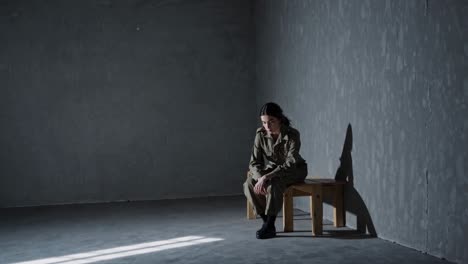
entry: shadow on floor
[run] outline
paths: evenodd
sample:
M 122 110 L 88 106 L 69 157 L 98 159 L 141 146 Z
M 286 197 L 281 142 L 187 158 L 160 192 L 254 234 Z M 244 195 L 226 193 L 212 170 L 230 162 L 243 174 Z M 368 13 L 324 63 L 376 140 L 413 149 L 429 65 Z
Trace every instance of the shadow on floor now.
M 359 230 L 353 229 L 348 228 L 350 227 L 334 227 L 334 223 L 332 221 L 325 219 L 323 221 L 323 235 L 312 235 L 312 229 L 308 227 L 311 225 L 312 219 L 309 213 L 302 211 L 298 209 L 294 209 L 294 221 L 298 227 L 294 229 L 294 232 L 285 232 L 281 230 L 277 230 L 277 237 L 281 237 L 285 238 L 289 237 L 318 238 L 325 238 L 348 239 L 365 239 L 374 238 L 377 237 L 369 233 L 365 233 Z M 282 222 L 282 215 L 278 215 L 279 218 Z
M 282 238 L 294 237 L 315 238 L 325 238 L 348 239 L 367 239 L 374 238 L 376 237 L 370 234 L 365 234 L 361 232 L 358 230 L 324 230 L 322 235 L 314 236 L 310 235 L 311 230 L 296 230 L 292 233 L 288 232 L 277 232 L 277 237 Z M 297 233 L 302 233 L 301 232 L 305 234 L 299 234 Z

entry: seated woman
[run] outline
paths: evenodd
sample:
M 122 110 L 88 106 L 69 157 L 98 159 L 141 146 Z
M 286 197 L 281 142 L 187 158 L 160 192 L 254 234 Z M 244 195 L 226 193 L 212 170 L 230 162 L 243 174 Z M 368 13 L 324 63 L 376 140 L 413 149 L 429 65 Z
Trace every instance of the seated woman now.
M 268 102 L 262 107 L 260 113 L 260 118 L 263 126 L 257 129 L 249 165 L 249 171 L 247 179 L 244 184 L 244 192 L 246 197 L 254 207 L 256 214 L 261 216 L 263 223 L 262 227 L 257 231 L 256 236 L 259 239 L 271 238 L 276 236 L 275 219 L 282 207 L 283 201 L 283 194 L 287 187 L 295 183 L 303 182 L 308 173 L 307 164 L 299 153 L 301 143 L 299 131 L 290 126 L 290 120 L 284 115 L 280 106 L 272 102 Z

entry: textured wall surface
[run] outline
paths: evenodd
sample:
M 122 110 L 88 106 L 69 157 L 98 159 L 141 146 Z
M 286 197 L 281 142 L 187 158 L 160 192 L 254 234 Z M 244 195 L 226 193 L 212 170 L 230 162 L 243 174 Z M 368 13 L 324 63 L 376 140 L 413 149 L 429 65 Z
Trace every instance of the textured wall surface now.
M 81 202 L 172 198 L 237 194 L 242 193 L 242 184 L 255 131 L 253 115 L 255 100 L 252 95 L 253 67 L 252 5 L 249 0 L 123 1 L 0 1 L 0 207 Z
M 378 236 L 441 257 L 461 263 L 468 263 L 468 179 L 467 175 L 468 117 L 468 1 L 390 1 L 273 1 L 259 0 L 255 5 L 257 74 L 256 85 L 259 90 L 257 107 L 269 100 L 277 101 L 292 119 L 294 124 L 301 132 L 303 144 L 301 152 L 308 162 L 310 174 L 333 177 L 338 169 L 348 124 L 352 133 L 351 171 L 354 176 L 354 187 L 347 190 L 348 226 L 358 226 L 355 215 L 368 211 L 367 228 L 374 227 Z M 304 209 L 308 208 L 304 200 L 297 200 L 297 204 Z M 332 217 L 329 209 L 326 215 Z

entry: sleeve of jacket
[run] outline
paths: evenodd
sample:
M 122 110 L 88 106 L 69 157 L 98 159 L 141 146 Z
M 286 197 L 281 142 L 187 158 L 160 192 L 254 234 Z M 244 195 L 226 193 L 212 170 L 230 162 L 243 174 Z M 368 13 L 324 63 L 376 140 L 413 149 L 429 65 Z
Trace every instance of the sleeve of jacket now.
M 254 144 L 253 148 L 252 149 L 251 156 L 249 164 L 249 170 L 252 174 L 252 178 L 256 180 L 262 176 L 263 168 L 264 170 L 263 151 L 260 142 L 261 138 L 259 133 L 257 133 L 255 137 Z
M 298 162 L 303 162 L 303 158 L 299 155 L 299 151 L 301 146 L 300 136 L 299 132 L 295 132 L 297 133 L 292 134 L 288 142 L 285 160 L 283 164 L 278 165 L 271 173 L 273 178 L 274 177 L 281 177 L 282 173 L 296 168 Z

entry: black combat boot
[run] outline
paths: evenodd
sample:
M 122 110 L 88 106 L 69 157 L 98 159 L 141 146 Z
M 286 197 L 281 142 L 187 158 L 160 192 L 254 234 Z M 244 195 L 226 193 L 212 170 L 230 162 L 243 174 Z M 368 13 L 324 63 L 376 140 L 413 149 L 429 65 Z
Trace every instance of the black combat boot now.
M 263 222 L 262 227 L 258 230 L 256 232 L 257 237 L 259 233 L 260 232 L 266 227 L 267 217 L 264 213 L 261 213 L 260 216 L 262 218 Z
M 275 224 L 276 215 L 273 216 L 269 215 L 267 216 L 267 220 L 263 227 L 259 230 L 256 237 L 259 239 L 265 239 L 272 238 L 276 236 L 276 230 L 274 222 Z
M 263 213 L 261 213 L 260 216 L 262 219 L 264 224 L 265 223 L 267 222 L 267 216 Z

